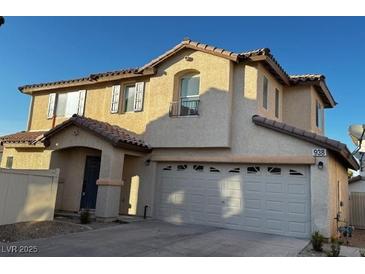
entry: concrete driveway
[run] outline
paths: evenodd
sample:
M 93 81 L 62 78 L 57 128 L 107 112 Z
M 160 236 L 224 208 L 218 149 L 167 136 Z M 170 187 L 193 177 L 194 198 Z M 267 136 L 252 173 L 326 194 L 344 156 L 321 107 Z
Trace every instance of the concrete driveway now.
M 153 220 L 138 222 L 78 233 L 71 234 L 50 238 L 19 242 L 10 245 L 30 245 L 38 247 L 39 253 L 30 256 L 133 256 L 137 257 L 144 256 L 225 256 L 295 256 L 306 246 L 308 240 L 299 239 L 260 233 L 224 229 L 197 225 L 175 225 Z M 0 244 L 0 257 L 8 253 L 2 253 Z

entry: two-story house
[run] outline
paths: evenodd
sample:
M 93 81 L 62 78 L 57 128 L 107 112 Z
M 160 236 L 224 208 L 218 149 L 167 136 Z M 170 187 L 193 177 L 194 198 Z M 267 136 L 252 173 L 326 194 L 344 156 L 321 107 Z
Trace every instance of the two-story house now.
M 31 97 L 27 131 L 5 136 L 0 139 L 4 147 L 2 168 L 31 169 L 60 168 L 60 179 L 57 196 L 56 209 L 77 212 L 82 208 L 94 208 L 97 218 L 112 220 L 120 214 L 143 215 L 146 209 L 148 216 L 176 223 L 193 223 L 307 238 L 316 229 L 328 236 L 336 232 L 336 216 L 340 213 L 343 220 L 348 218 L 347 168 L 358 169 L 358 164 L 344 144 L 324 137 L 324 109 L 334 107 L 336 103 L 327 86 L 323 75 L 288 75 L 267 48 L 248 52 L 236 53 L 189 40 L 185 40 L 172 49 L 140 68 L 93 74 L 84 78 L 23 86 L 18 89 Z

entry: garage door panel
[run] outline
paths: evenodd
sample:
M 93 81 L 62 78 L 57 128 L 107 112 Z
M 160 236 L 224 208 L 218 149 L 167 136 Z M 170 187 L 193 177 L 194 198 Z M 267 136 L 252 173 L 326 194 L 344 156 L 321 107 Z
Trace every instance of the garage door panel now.
M 270 212 L 285 212 L 286 208 L 285 210 L 286 203 L 282 201 L 278 200 L 266 200 L 265 203 L 265 209 L 269 211 Z
M 267 166 L 255 167 L 253 173 L 247 174 L 247 165 L 234 165 L 202 164 L 204 167 L 203 171 L 197 171 L 193 169 L 193 164 L 186 163 L 187 169 L 176 172 L 176 164 L 171 164 L 172 170 L 159 173 L 159 192 L 161 197 L 158 201 L 158 213 L 161 218 L 168 221 L 180 223 L 182 222 L 203 224 L 223 227 L 301 237 L 308 237 L 310 232 L 310 193 L 308 172 L 305 166 L 288 167 L 284 166 L 277 166 L 282 169 L 280 175 L 270 173 Z M 210 167 L 219 172 L 210 172 Z
M 265 185 L 265 192 L 268 193 L 281 193 L 285 192 L 284 188 L 285 186 L 280 182 L 266 182 Z
M 306 214 L 307 212 L 307 207 L 305 202 L 304 201 L 302 202 L 297 201 L 293 202 L 288 202 L 288 213 L 299 214 Z
M 259 193 L 263 191 L 265 186 L 264 183 L 250 180 L 250 181 L 245 182 L 244 186 L 243 188 L 245 192 L 248 191 L 253 192 L 257 192 Z
M 305 184 L 301 183 L 296 183 L 298 184 L 289 184 L 288 187 L 288 193 L 291 194 L 297 194 L 295 195 L 301 194 L 305 195 L 308 192 L 307 187 Z
M 248 210 L 252 209 L 255 210 L 261 210 L 262 208 L 262 203 L 261 199 L 256 199 L 252 198 L 248 199 L 246 197 L 245 201 L 244 206 L 245 204 L 244 208 Z

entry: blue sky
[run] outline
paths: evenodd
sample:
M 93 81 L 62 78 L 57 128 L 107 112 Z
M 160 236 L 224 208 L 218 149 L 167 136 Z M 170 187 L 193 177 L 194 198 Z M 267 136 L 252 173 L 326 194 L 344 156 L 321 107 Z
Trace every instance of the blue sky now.
M 235 51 L 241 51 L 264 47 L 269 47 L 284 69 L 291 74 L 314 73 L 322 73 L 326 75 L 328 85 L 338 103 L 337 107 L 326 111 L 326 136 L 337 139 L 353 147 L 347 133 L 348 125 L 356 123 L 365 123 L 364 103 L 365 99 L 365 89 L 362 81 L 365 77 L 364 62 L 365 34 L 364 30 L 365 18 L 359 17 L 6 17 L 6 23 L 0 29 L 0 135 L 25 129 L 28 111 L 29 97 L 18 92 L 17 87 L 26 84 L 74 78 L 87 75 L 91 73 L 140 66 L 177 44 L 185 37 Z

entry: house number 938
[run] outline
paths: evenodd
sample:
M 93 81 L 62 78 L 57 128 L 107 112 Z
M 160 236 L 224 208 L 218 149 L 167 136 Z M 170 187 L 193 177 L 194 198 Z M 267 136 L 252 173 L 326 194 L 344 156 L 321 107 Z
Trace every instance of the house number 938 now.
M 312 156 L 317 157 L 326 157 L 326 149 L 318 148 L 316 148 L 312 150 Z

